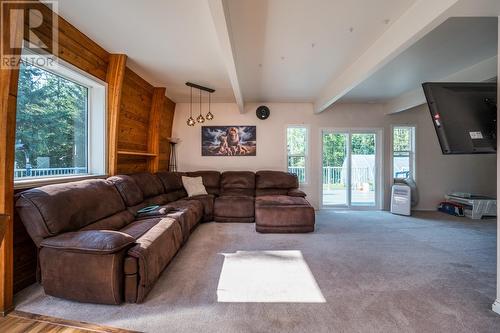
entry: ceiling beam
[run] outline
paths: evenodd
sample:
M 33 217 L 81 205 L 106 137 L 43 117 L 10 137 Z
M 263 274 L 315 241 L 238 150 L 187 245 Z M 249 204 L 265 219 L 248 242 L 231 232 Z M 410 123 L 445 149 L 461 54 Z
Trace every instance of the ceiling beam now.
M 315 113 L 319 113 L 324 111 L 348 92 L 360 83 L 366 79 L 398 55 L 448 18 L 450 8 L 460 0 L 418 0 L 404 13 L 356 60 L 342 72 L 339 76 L 332 78 L 315 102 L 314 109 Z
M 482 61 L 469 67 L 444 78 L 437 80 L 433 80 L 433 82 L 480 82 L 487 81 L 497 76 L 497 65 L 498 57 L 496 56 Z M 405 93 L 391 100 L 384 104 L 385 114 L 391 114 L 398 113 L 426 103 L 426 99 L 422 87 L 416 89 Z
M 238 106 L 240 113 L 244 113 L 244 104 L 243 97 L 237 75 L 235 58 L 235 54 L 232 46 L 231 37 L 231 30 L 229 24 L 229 17 L 223 0 L 209 0 L 209 6 L 218 40 L 222 56 L 232 87 L 236 102 Z

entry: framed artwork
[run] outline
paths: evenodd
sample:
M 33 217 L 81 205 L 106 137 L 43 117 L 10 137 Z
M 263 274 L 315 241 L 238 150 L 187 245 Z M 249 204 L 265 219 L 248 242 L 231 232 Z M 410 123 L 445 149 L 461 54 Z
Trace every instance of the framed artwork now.
M 256 144 L 257 140 L 256 131 L 256 126 L 202 126 L 201 129 L 202 140 L 201 144 L 202 156 L 256 156 Z

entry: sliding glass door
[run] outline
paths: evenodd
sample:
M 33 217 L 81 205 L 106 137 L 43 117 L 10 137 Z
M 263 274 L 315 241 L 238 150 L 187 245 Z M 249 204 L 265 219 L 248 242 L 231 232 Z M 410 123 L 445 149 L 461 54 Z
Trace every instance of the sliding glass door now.
M 353 129 L 343 130 L 322 130 L 322 206 L 327 207 L 351 208 L 358 207 L 366 207 L 379 208 L 379 178 L 381 170 L 381 162 L 379 158 L 379 146 L 380 134 L 378 130 L 357 130 Z

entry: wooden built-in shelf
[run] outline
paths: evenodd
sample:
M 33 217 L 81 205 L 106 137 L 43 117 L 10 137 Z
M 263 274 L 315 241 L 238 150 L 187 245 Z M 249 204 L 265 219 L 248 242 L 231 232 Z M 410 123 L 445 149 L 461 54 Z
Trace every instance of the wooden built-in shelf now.
M 118 155 L 123 155 L 140 156 L 149 157 L 154 158 L 152 157 L 157 157 L 157 154 L 145 152 L 131 151 L 117 151 Z

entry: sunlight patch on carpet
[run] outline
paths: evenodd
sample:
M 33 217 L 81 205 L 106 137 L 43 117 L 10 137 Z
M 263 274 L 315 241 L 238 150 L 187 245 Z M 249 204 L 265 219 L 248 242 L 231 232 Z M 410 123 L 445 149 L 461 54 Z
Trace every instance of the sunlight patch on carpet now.
M 234 253 L 223 254 L 225 258 L 222 268 L 217 291 L 217 302 L 244 302 L 267 303 L 325 303 L 326 301 L 310 269 L 303 257 L 301 251 L 238 251 Z

